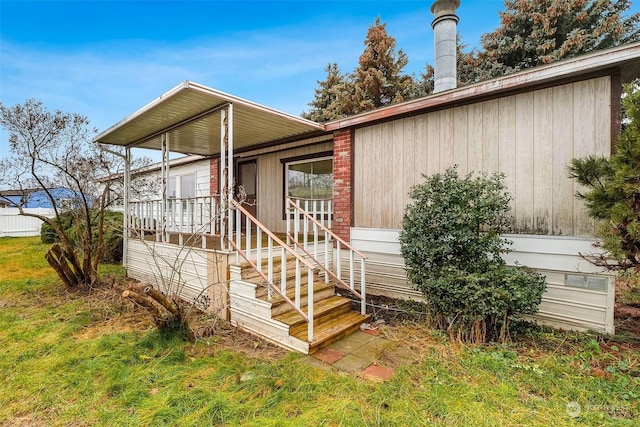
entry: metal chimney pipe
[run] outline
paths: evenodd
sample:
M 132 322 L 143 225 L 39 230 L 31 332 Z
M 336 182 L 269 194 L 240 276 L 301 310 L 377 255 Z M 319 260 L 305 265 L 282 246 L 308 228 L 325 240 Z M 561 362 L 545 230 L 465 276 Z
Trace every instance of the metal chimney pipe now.
M 436 0 L 432 5 L 430 10 L 435 15 L 432 25 L 434 32 L 435 60 L 435 76 L 434 93 L 457 88 L 456 60 L 457 48 L 457 23 L 459 19 L 455 12 L 460 4 L 460 0 Z

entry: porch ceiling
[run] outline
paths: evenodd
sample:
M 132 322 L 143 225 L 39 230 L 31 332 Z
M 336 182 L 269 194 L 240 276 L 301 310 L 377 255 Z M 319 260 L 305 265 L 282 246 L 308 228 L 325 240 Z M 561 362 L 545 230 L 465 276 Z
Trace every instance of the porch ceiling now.
M 233 141 L 235 150 L 296 136 L 325 130 L 323 125 L 271 109 L 215 90 L 189 81 L 185 81 L 150 103 L 96 136 L 93 141 L 106 144 L 155 149 L 161 149 L 161 135 L 167 131 L 169 137 L 169 151 L 189 154 L 210 155 L 219 153 L 221 132 L 220 111 L 229 103 L 233 104 Z

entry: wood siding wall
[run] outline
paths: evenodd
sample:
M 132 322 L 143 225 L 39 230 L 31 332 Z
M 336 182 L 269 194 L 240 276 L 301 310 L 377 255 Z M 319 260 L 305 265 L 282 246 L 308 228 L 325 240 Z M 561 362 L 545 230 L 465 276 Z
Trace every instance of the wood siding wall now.
M 601 77 L 434 112 L 357 129 L 355 133 L 354 154 L 354 227 L 395 228 L 401 227 L 404 208 L 410 201 L 408 194 L 410 187 L 423 181 L 422 174 L 435 174 L 457 163 L 461 174 L 477 171 L 500 171 L 506 174 L 505 182 L 512 197 L 512 212 L 516 220 L 514 233 L 549 235 L 588 236 L 594 233 L 594 225 L 584 212 L 582 203 L 573 196 L 579 187 L 568 177 L 566 167 L 571 159 L 588 155 L 609 155 L 611 147 L 611 77 Z
M 153 284 L 159 289 L 167 294 L 176 294 L 185 301 L 196 303 L 200 308 L 215 312 L 226 320 L 228 307 L 227 254 L 198 248 L 187 248 L 177 245 L 150 241 L 144 242 L 136 238 L 129 238 L 126 262 L 128 276 L 145 283 Z
M 307 146 L 269 153 L 264 153 L 254 156 L 257 160 L 257 168 L 258 172 L 257 185 L 257 216 L 260 221 L 273 231 L 278 232 L 284 232 L 286 228 L 286 223 L 283 217 L 284 193 L 284 175 L 283 164 L 280 159 L 284 159 L 331 151 L 334 145 L 330 141 Z

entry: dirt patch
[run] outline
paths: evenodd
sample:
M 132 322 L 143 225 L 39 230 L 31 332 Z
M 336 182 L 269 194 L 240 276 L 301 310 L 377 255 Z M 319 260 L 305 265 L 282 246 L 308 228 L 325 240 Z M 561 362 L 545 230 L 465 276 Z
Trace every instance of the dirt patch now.
M 214 316 L 201 312 L 192 314 L 189 324 L 194 333 L 196 343 L 201 342 L 205 342 L 213 345 L 194 345 L 189 350 L 189 354 L 194 357 L 212 355 L 221 348 L 233 350 L 252 358 L 256 358 L 264 360 L 275 360 L 284 357 L 288 351 L 265 340 L 233 326 L 227 321 L 218 319 Z
M 68 297 L 71 293 L 76 298 L 82 298 L 90 308 L 93 322 L 77 333 L 77 337 L 83 339 L 95 339 L 104 335 L 122 332 L 144 331 L 156 328 L 152 317 L 142 308 L 121 297 L 123 291 L 136 281 L 129 279 L 108 279 L 98 287 L 92 289 L 70 290 L 61 293 L 61 297 Z M 211 345 L 193 345 L 188 348 L 188 352 L 194 357 L 214 354 L 221 348 L 230 349 L 251 357 L 271 360 L 285 356 L 287 351 L 264 340 L 232 326 L 228 322 L 194 308 L 190 310 L 188 321 L 190 337 L 195 344 L 207 343 Z
M 615 290 L 616 288 L 616 301 L 614 314 L 615 318 L 615 326 L 617 334 L 634 336 L 640 345 L 640 281 L 638 277 L 634 276 L 622 276 L 616 280 Z

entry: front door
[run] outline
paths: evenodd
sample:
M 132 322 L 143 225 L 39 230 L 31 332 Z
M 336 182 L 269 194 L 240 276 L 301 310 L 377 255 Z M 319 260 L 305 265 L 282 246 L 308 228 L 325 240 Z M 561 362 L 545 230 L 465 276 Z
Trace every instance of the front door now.
M 257 217 L 257 163 L 256 158 L 252 160 L 248 160 L 238 161 L 236 169 L 237 173 L 236 199 L 243 202 L 243 207 L 255 217 Z M 243 219 L 243 229 L 244 227 L 244 217 Z

